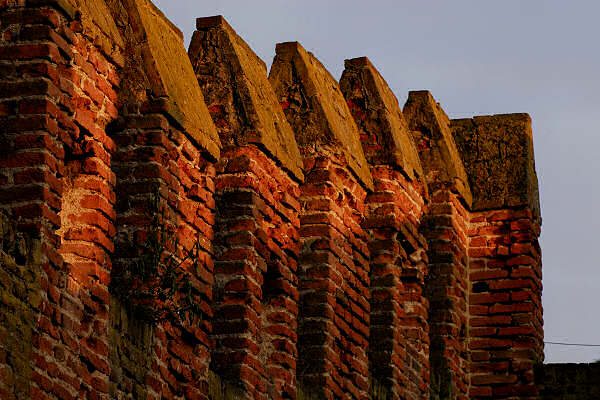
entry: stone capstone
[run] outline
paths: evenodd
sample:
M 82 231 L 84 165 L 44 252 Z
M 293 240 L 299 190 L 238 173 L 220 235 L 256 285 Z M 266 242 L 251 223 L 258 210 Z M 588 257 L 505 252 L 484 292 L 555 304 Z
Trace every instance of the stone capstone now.
M 302 153 L 313 154 L 326 147 L 330 151 L 339 152 L 346 160 L 351 170 L 366 188 L 373 189 L 373 183 L 369 168 L 362 149 L 358 129 L 337 82 L 313 54 L 308 52 L 297 41 L 277 44 L 275 58 L 269 74 L 269 79 L 290 123 L 296 134 L 296 139 Z
M 121 92 L 125 98 L 122 102 L 137 106 L 152 99 L 154 105 L 150 108 L 157 108 L 170 116 L 208 153 L 215 158 L 219 157 L 221 144 L 215 127 L 212 121 L 183 43 L 183 35 L 150 0 L 128 0 L 122 1 L 108 0 L 109 7 L 118 26 L 123 27 L 126 40 L 125 48 L 126 66 L 123 72 Z M 150 90 L 150 99 L 147 97 Z
M 419 180 L 423 175 L 422 166 L 407 124 L 396 98 L 384 79 L 367 57 L 354 58 L 356 59 L 345 60 L 345 69 L 340 80 L 340 86 L 359 129 L 366 158 L 373 166 L 381 163 L 392 164 L 402 169 L 411 180 Z
M 65 5 L 64 9 L 73 17 L 75 16 L 74 10 L 78 10 L 81 21 L 83 33 L 86 36 L 103 50 L 104 54 L 120 66 L 124 66 L 124 60 L 123 51 L 125 44 L 123 39 L 111 15 L 109 8 L 104 0 L 61 0 L 59 1 L 69 2 L 69 6 Z
M 241 146 L 252 143 L 262 146 L 278 160 L 282 165 L 299 179 L 303 179 L 302 162 L 294 134 L 286 118 L 267 77 L 266 65 L 238 35 L 222 16 L 197 19 L 197 28 L 192 39 L 189 51 L 195 73 L 219 132 L 223 146 Z
M 451 121 L 451 130 L 462 160 L 465 166 L 473 196 L 473 210 L 480 210 L 510 207 L 528 206 L 539 216 L 540 211 L 537 179 L 534 159 L 531 120 L 528 114 L 505 114 L 490 116 L 478 116 L 471 119 L 457 119 Z
M 450 187 L 461 195 L 467 205 L 471 205 L 472 197 L 467 176 L 450 129 L 450 121 L 441 107 L 428 91 L 411 91 L 404 107 L 404 115 L 407 120 L 420 156 L 428 185 L 439 184 Z

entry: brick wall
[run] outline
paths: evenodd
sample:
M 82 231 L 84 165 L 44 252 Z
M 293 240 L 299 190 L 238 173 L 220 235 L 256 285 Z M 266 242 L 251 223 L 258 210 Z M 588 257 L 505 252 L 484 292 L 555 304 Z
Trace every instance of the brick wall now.
M 149 2 L 127 1 L 110 5 L 110 10 L 117 24 L 132 30 L 123 32 L 124 51 L 130 53 L 120 74 L 122 83 L 119 94 L 122 103 L 119 117 L 110 125 L 110 133 L 117 145 L 113 170 L 116 176 L 116 253 L 114 258 L 115 268 L 112 278 L 118 284 L 134 266 L 141 262 L 139 248 L 144 246 L 155 229 L 165 229 L 167 237 L 164 251 L 174 254 L 177 264 L 194 248 L 193 256 L 182 263 L 176 278 L 174 299 L 188 296 L 194 301 L 182 304 L 195 307 L 194 315 L 187 314 L 187 319 L 172 315 L 180 306 L 163 308 L 161 303 L 152 304 L 151 310 L 164 310 L 169 318 L 158 315 L 158 321 L 148 320 L 119 292 L 112 300 L 110 342 L 111 370 L 111 396 L 126 396 L 131 393 L 139 397 L 205 399 L 208 393 L 214 279 L 214 254 L 212 242 L 214 237 L 216 162 L 219 156 L 219 141 L 184 48 L 182 34 Z M 153 226 L 153 220 L 159 215 L 159 227 Z M 128 290 L 117 284 L 114 291 Z M 169 302 L 167 297 L 158 300 Z
M 430 312 L 429 317 L 431 342 L 430 346 L 431 378 L 431 389 L 441 398 L 467 398 L 468 376 L 467 368 L 468 356 L 467 345 L 468 329 L 467 325 L 468 315 L 467 302 L 468 284 L 468 263 L 466 255 L 467 240 L 468 214 L 457 195 L 447 190 L 432 191 L 431 197 L 430 212 L 424 219 L 423 231 L 429 242 L 429 273 L 426 284 L 425 294 L 430 304 Z
M 427 301 L 423 295 L 424 280 L 427 273 L 427 244 L 419 229 L 426 208 L 427 192 L 421 181 L 423 171 L 419 158 L 397 100 L 382 77 L 367 58 L 347 59 L 340 85 L 358 128 L 364 153 L 369 163 L 374 181 L 374 190 L 368 195 L 363 225 L 369 234 L 371 297 L 369 352 L 372 393 L 381 397 L 419 399 L 427 396 L 428 366 L 428 344 Z
M 2 208 L 17 221 L 18 232 L 27 232 L 41 241 L 41 271 L 38 279 L 40 302 L 31 338 L 34 349 L 29 356 L 33 372 L 30 384 L 30 396 L 35 397 L 75 398 L 81 396 L 100 396 L 107 391 L 108 368 L 107 357 L 108 283 L 111 264 L 105 259 L 113 250 L 113 243 L 106 238 L 114 228 L 111 221 L 114 217 L 108 189 L 103 195 L 96 195 L 96 183 L 107 188 L 115 182 L 110 168 L 110 153 L 114 145 L 101 128 L 115 115 L 114 72 L 102 52 L 82 37 L 82 25 L 74 20 L 74 10 L 66 4 L 46 5 L 41 2 L 3 9 L 3 64 L 7 71 L 1 75 L 6 89 L 2 91 L 11 110 L 2 125 L 7 149 L 0 164 L 9 177 L 2 189 L 11 196 L 3 196 Z
M 35 321 L 39 314 L 41 288 L 40 283 L 41 268 L 40 261 L 41 252 L 40 241 L 19 234 L 9 219 L 4 214 L 0 214 L 0 275 L 1 279 L 0 290 L 1 299 L 0 316 L 1 325 L 0 332 L 0 396 L 4 399 L 12 399 L 27 398 L 31 396 L 30 382 L 34 374 L 33 366 L 30 361 L 34 350 L 32 342 L 34 331 Z
M 201 310 L 195 326 L 183 326 L 164 321 L 152 327 L 146 320 L 131 313 L 119 303 L 121 299 L 113 299 L 114 312 L 111 312 L 111 347 L 115 390 L 126 393 L 144 387 L 143 391 L 158 397 L 166 394 L 191 398 L 204 398 L 208 370 L 212 311 L 213 263 L 214 256 L 212 246 L 215 203 L 214 196 L 215 167 L 180 130 L 170 125 L 163 114 L 128 118 L 123 127 L 114 137 L 120 148 L 115 157 L 115 170 L 118 176 L 117 195 L 118 255 L 115 259 L 115 278 L 137 261 L 137 248 L 144 245 L 153 219 L 152 213 L 165 213 L 161 222 L 179 242 L 180 249 L 189 249 L 196 245 L 197 268 L 194 272 L 190 263 L 184 264 L 193 274 L 194 295 Z M 151 207 L 151 199 L 157 195 L 159 210 Z
M 233 383 L 242 385 L 250 398 L 294 398 L 296 393 L 295 372 L 297 353 L 296 323 L 298 310 L 297 268 L 299 252 L 298 183 L 292 179 L 261 151 L 252 146 L 224 155 L 217 180 L 217 235 L 216 239 L 215 302 L 213 365 L 216 371 Z
M 539 399 L 548 400 L 568 399 L 579 400 L 600 398 L 600 363 L 593 363 L 591 364 L 546 364 L 537 366 L 535 372 L 535 379 L 536 385 L 539 391 Z
M 377 167 L 372 170 L 375 181 L 375 191 L 367 199 L 367 210 L 365 224 L 371 239 L 369 246 L 371 253 L 371 302 L 370 355 L 372 378 L 385 387 L 390 396 L 400 396 L 413 399 L 423 398 L 427 392 L 428 370 L 428 330 L 427 315 L 428 303 L 423 294 L 423 289 L 427 263 L 426 242 L 418 230 L 419 218 L 423 212 L 422 197 L 400 172 L 383 167 Z
M 411 92 L 403 111 L 382 76 L 366 58 L 348 60 L 339 84 L 313 55 L 296 42 L 278 44 L 271 72 L 222 17 L 200 18 L 188 53 L 183 46 L 183 36 L 149 0 L 24 0 L 0 2 L 0 356 L 0 397 L 52 399 L 98 398 L 209 399 L 231 396 L 251 399 L 340 398 L 535 398 L 549 392 L 551 371 L 534 383 L 534 365 L 542 361 L 541 261 L 538 240 L 541 223 L 529 116 L 517 114 L 450 121 L 429 92 Z
M 130 70 L 120 53 L 126 46 L 110 17 L 111 13 L 127 20 L 137 18 L 140 29 L 143 18 L 134 13 L 138 4 L 122 3 L 123 9 L 109 8 L 102 2 L 95 4 L 82 2 L 77 10 L 69 2 L 31 2 L 3 9 L 3 37 L 6 41 L 3 82 L 9 112 L 3 127 L 3 138 L 10 152 L 3 154 L 2 167 L 6 182 L 3 209 L 18 221 L 18 232 L 30 232 L 41 240 L 40 313 L 33 331 L 31 396 L 43 398 L 106 398 L 119 392 L 160 394 L 169 397 L 186 393 L 189 398 L 205 396 L 207 357 L 212 278 L 212 257 L 210 253 L 212 195 L 208 190 L 214 171 L 207 163 L 184 126 L 160 110 L 166 107 L 151 101 L 132 101 L 121 111 L 128 88 L 120 85 L 120 78 Z M 204 234 L 202 259 L 206 269 L 199 276 L 198 283 L 207 312 L 201 329 L 194 335 L 185 335 L 175 326 L 157 326 L 145 343 L 138 344 L 133 332 L 144 331 L 144 326 L 128 327 L 123 319 L 132 319 L 129 325 L 139 325 L 135 318 L 125 317 L 109 290 L 113 262 L 118 266 L 130 255 L 122 244 L 134 243 L 148 227 L 141 217 L 148 211 L 142 198 L 161 186 L 168 189 L 160 192 L 169 208 L 169 217 L 180 230 L 180 238 L 192 238 L 199 232 Z M 149 365 L 136 365 L 135 355 L 129 364 L 121 353 L 145 345 L 142 351 L 155 350 L 155 357 L 145 355 Z M 192 364 L 196 377 L 185 371 L 184 364 Z M 175 32 L 181 51 L 185 58 L 181 35 Z M 181 240 L 181 246 L 189 246 L 189 241 Z M 135 166 L 126 163 L 135 157 Z
M 470 394 L 472 398 L 501 398 L 515 396 L 535 398 L 537 394 L 534 382 L 533 367 L 542 360 L 541 313 L 541 277 L 539 247 L 535 239 L 539 233 L 539 224 L 531 220 L 531 211 L 505 210 L 478 213 L 472 216 L 469 241 L 471 291 L 469 298 L 471 317 L 470 323 L 471 383 Z

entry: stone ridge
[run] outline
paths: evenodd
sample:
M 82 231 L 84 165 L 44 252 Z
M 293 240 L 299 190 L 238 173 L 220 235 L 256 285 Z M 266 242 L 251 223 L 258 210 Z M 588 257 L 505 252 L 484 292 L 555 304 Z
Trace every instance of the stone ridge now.
M 430 93 L 429 91 L 410 91 L 404 107 L 404 115 L 408 123 L 421 158 L 428 185 L 437 184 L 449 185 L 461 195 L 466 204 L 470 207 L 472 202 L 472 196 L 467 175 L 450 130 L 450 122 L 446 114 Z
M 213 157 L 218 158 L 220 144 L 217 132 L 210 119 L 210 115 L 204 101 L 202 93 L 195 81 L 193 69 L 183 45 L 183 38 L 180 31 L 173 28 L 173 24 L 164 17 L 149 0 L 135 0 L 139 10 L 141 19 L 146 31 L 150 51 L 154 58 L 160 79 L 156 83 L 155 92 L 157 96 L 168 96 L 169 112 L 188 133 L 202 145 Z
M 308 52 L 297 42 L 277 43 L 276 54 L 268 77 L 279 98 L 289 122 L 296 133 L 296 139 L 302 153 L 314 153 L 321 146 L 330 146 L 330 150 L 338 150 L 342 152 L 352 171 L 366 188 L 373 190 L 373 180 L 363 152 L 357 127 L 337 82 L 313 54 Z
M 223 146 L 240 146 L 252 143 L 261 145 L 298 179 L 303 180 L 302 161 L 293 130 L 290 126 L 267 78 L 267 69 L 265 64 L 237 34 L 222 16 L 197 19 L 197 30 L 194 34 L 189 49 L 189 55 L 197 78 L 203 91 L 212 116 L 217 125 Z
M 471 119 L 456 119 L 451 121 L 451 130 L 467 172 L 473 196 L 473 210 L 480 210 L 510 207 L 528 206 L 539 216 L 540 210 L 537 178 L 535 168 L 531 120 L 528 114 L 506 114 L 489 116 L 477 116 Z
M 213 16 L 198 18 L 196 20 L 196 29 L 199 31 L 206 31 L 212 28 L 219 28 L 224 30 L 230 35 L 230 39 L 234 45 L 241 46 L 245 54 L 243 54 L 252 60 L 250 61 L 257 63 L 263 71 L 266 77 L 268 72 L 267 65 L 236 32 L 222 15 Z
M 67 13 L 74 17 L 75 10 L 78 10 L 81 16 L 83 34 L 87 36 L 103 50 L 104 54 L 120 66 L 124 65 L 123 51 L 125 44 L 121 35 L 111 15 L 109 8 L 104 0 L 59 0 L 68 2 L 70 7 L 63 7 Z
M 201 91 L 196 81 L 193 69 L 184 46 L 182 33 L 148 0 L 127 0 L 123 1 L 109 0 L 109 5 L 114 16 L 118 23 L 125 24 L 130 31 L 125 36 L 128 41 L 126 45 L 129 71 L 124 73 L 124 81 L 130 93 L 126 93 L 129 102 L 138 103 L 143 102 L 146 95 L 146 89 L 151 89 L 153 99 L 162 101 L 161 110 L 166 112 L 206 151 L 215 159 L 219 158 L 221 144 L 215 127 L 212 122 Z M 143 63 L 145 71 L 139 70 L 139 62 Z
M 345 61 L 345 69 L 340 80 L 340 86 L 359 129 L 365 155 L 370 164 L 375 165 L 382 163 L 393 164 L 401 168 L 411 180 L 419 180 L 423 175 L 422 166 L 407 124 L 401 110 L 397 99 L 382 76 L 366 56 Z

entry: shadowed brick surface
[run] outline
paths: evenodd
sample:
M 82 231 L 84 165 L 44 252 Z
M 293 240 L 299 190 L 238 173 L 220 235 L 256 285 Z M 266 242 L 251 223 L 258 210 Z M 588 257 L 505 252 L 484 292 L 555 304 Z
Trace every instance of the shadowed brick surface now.
M 594 363 L 592 364 L 547 364 L 536 367 L 535 376 L 536 384 L 539 389 L 540 399 L 545 400 L 555 400 L 562 399 L 583 400 L 600 398 L 600 363 Z

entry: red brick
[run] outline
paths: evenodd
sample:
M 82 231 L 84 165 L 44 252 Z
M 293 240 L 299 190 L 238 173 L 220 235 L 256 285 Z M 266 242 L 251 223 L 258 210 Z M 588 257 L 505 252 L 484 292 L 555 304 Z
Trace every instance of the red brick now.
M 471 294 L 469 300 L 471 304 L 483 304 L 503 302 L 507 301 L 511 298 L 509 293 L 478 293 L 476 294 Z

